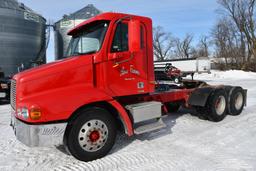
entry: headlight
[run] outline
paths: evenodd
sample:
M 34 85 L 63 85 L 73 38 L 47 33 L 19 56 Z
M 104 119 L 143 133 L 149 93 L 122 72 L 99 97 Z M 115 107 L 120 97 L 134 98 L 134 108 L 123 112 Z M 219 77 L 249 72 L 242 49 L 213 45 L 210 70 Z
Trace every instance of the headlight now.
M 27 108 L 25 107 L 24 106 L 21 110 L 21 115 L 24 119 L 28 119 L 29 117 L 29 112 Z
M 17 111 L 18 118 L 19 117 L 23 118 L 27 120 L 29 117 L 29 112 L 27 108 L 25 107 L 21 107 L 23 108 L 18 108 Z
M 18 117 L 22 117 L 21 109 L 19 108 L 18 107 L 17 112 Z
M 41 119 L 41 109 L 38 107 L 33 106 L 29 109 L 31 110 L 27 109 L 29 108 L 23 107 L 17 109 L 17 113 L 18 117 L 28 120 L 30 118 L 32 120 L 37 120 Z

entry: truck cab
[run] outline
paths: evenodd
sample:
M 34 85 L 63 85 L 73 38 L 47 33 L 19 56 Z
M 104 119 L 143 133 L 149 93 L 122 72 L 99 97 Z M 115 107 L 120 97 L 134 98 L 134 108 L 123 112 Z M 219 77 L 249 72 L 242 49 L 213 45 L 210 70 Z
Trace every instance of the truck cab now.
M 122 130 L 129 136 L 140 134 L 166 127 L 161 116 L 177 110 L 181 105 L 185 107 L 197 107 L 201 113 L 208 113 L 208 119 L 215 121 L 221 121 L 226 115 L 228 110 L 234 114 L 240 114 L 245 104 L 245 92 L 242 88 L 234 87 L 217 86 L 211 87 L 202 82 L 191 82 L 179 87 L 160 92 L 156 91 L 153 60 L 152 31 L 152 22 L 150 18 L 127 14 L 115 13 L 103 13 L 78 25 L 68 33 L 72 38 L 65 59 L 44 65 L 19 73 L 13 77 L 11 85 L 11 105 L 13 110 L 11 124 L 18 140 L 30 147 L 50 146 L 64 144 L 69 152 L 76 158 L 83 161 L 90 161 L 105 156 L 111 149 L 114 144 L 117 130 Z M 234 96 L 237 101 L 229 105 L 229 96 Z M 214 103 L 215 108 L 209 108 L 209 103 Z

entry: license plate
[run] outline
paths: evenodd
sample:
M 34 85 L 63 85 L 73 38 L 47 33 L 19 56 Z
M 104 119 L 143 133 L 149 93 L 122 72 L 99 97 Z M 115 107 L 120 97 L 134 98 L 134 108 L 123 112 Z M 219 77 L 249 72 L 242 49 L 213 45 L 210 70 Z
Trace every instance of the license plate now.
M 5 98 L 6 97 L 6 93 L 0 93 L 0 98 Z

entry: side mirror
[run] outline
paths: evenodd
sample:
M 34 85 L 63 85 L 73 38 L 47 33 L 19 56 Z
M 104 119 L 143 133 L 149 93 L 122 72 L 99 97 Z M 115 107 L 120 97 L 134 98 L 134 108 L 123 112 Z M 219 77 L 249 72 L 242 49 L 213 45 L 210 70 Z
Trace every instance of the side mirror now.
M 129 36 L 128 41 L 129 39 L 129 49 L 131 53 L 140 51 L 141 47 L 140 46 L 141 42 L 140 38 L 141 40 L 140 29 L 140 21 L 136 20 L 133 20 L 133 19 L 129 21 L 128 26 L 128 31 L 129 35 L 127 36 Z

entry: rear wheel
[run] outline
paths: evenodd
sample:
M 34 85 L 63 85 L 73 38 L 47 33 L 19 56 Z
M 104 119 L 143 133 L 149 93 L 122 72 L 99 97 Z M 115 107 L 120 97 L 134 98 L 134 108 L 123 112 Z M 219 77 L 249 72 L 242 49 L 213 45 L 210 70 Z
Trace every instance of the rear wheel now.
M 227 97 L 226 92 L 222 89 L 216 89 L 209 97 L 207 103 L 205 107 L 196 107 L 196 109 L 198 113 L 200 118 L 205 119 L 216 122 L 222 121 L 226 116 L 227 106 Z
M 227 103 L 227 97 L 226 92 L 222 89 L 218 89 L 211 95 L 207 105 L 208 111 L 208 119 L 212 121 L 217 122 L 221 121 L 226 117 Z
M 233 116 L 241 114 L 242 111 L 244 107 L 245 103 L 245 96 L 242 88 L 240 87 L 236 87 L 232 92 L 230 96 L 229 108 L 228 111 L 229 109 L 228 113 L 231 115 L 235 115 Z
M 96 108 L 86 109 L 81 111 L 79 116 L 72 122 L 68 132 L 67 131 L 66 144 L 68 150 L 73 156 L 79 160 L 84 161 L 89 161 L 97 159 L 105 156 L 110 151 L 114 144 L 116 136 L 116 126 L 114 117 L 105 110 L 100 108 Z

